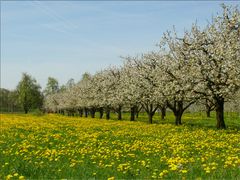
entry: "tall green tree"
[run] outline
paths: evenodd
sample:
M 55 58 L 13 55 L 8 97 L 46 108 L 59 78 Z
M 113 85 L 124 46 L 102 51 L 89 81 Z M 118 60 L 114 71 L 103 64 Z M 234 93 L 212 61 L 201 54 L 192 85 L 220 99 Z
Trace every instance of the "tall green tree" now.
M 48 81 L 45 89 L 44 92 L 45 95 L 49 95 L 55 93 L 57 93 L 59 90 L 60 89 L 59 86 L 58 80 L 52 77 L 48 77 Z
M 17 87 L 18 98 L 19 102 L 24 110 L 24 111 L 26 114 L 28 113 L 30 109 L 39 108 L 41 108 L 43 101 L 43 97 L 41 91 L 40 92 L 41 88 L 40 85 L 38 85 L 36 80 L 32 77 L 26 73 L 22 73 L 22 78 L 19 83 Z

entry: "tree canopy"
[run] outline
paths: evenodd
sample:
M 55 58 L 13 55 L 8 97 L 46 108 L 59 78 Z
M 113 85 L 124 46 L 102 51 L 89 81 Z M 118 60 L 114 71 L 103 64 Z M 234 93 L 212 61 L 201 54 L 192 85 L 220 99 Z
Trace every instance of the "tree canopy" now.
M 19 102 L 24 110 L 25 113 L 28 113 L 30 109 L 36 108 L 40 108 L 42 106 L 43 96 L 41 92 L 41 88 L 37 83 L 35 79 L 26 73 L 22 73 L 22 78 L 18 84 L 16 90 L 17 88 L 18 98 Z

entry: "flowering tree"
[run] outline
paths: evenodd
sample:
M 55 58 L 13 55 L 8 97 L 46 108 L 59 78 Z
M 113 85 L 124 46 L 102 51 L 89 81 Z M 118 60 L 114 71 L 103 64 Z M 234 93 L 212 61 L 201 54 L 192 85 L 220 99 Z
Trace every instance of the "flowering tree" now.
M 182 40 L 178 39 L 178 38 L 176 33 L 174 29 L 173 32 L 168 31 L 168 32 L 164 34 L 162 41 L 159 44 L 159 46 L 162 51 L 166 51 L 163 56 L 158 56 L 161 60 L 158 75 L 159 91 L 166 100 L 167 106 L 173 111 L 175 118 L 175 124 L 178 125 L 182 124 L 181 118 L 185 110 L 188 108 L 200 98 L 194 94 L 193 95 L 193 90 L 196 85 L 196 81 L 192 78 L 190 73 L 192 69 L 191 66 L 191 60 L 189 57 L 189 51 L 188 47 L 183 44 Z
M 118 120 L 121 120 L 122 118 L 122 113 L 121 113 L 123 105 L 124 105 L 124 98 L 122 93 L 122 89 L 126 87 L 121 86 L 123 85 L 122 84 L 121 79 L 122 73 L 121 69 L 116 67 L 111 67 L 107 69 L 107 78 L 105 79 L 106 83 L 104 83 L 108 86 L 104 86 L 108 88 L 107 92 L 109 93 L 109 100 L 108 100 L 111 105 L 115 110 L 118 114 Z
M 193 61 L 192 65 L 194 66 L 191 74 L 193 78 L 198 80 L 198 87 L 193 91 L 197 94 L 200 94 L 207 98 L 212 98 L 216 106 L 216 112 L 217 128 L 226 128 L 224 120 L 224 102 L 239 89 L 240 85 L 240 19 L 240 15 L 239 11 L 236 7 L 234 8 L 223 5 L 223 11 L 222 15 L 214 18 L 213 19 L 212 23 L 208 25 L 208 27 L 201 31 L 195 24 L 192 29 L 191 34 L 183 41 L 184 45 L 190 49 L 190 57 Z
M 128 88 L 125 93 L 126 93 L 125 96 L 128 97 L 128 103 L 132 105 L 132 109 L 137 104 L 141 104 L 141 105 L 147 113 L 148 117 L 149 123 L 152 123 L 152 119 L 156 111 L 164 102 L 163 97 L 160 95 L 159 97 L 159 91 L 158 93 L 159 85 L 157 82 L 158 59 L 156 59 L 153 52 L 150 53 L 146 54 L 145 54 L 140 57 L 136 57 L 132 58 L 130 57 L 126 57 L 127 61 L 125 65 L 125 69 L 129 72 L 127 72 L 128 75 L 126 80 L 125 80 L 127 84 L 126 85 Z
M 129 57 L 123 57 L 123 59 L 125 59 L 123 68 L 122 69 L 121 84 L 122 90 L 121 94 L 122 94 L 125 106 L 129 107 L 131 116 L 130 117 L 130 121 L 134 121 L 135 119 L 135 114 L 137 110 L 140 105 L 140 98 L 141 96 L 139 92 L 140 92 L 137 85 L 136 87 L 137 82 L 137 78 L 138 76 L 137 71 L 138 73 L 137 68 L 134 62 L 135 57 Z
M 92 91 L 92 75 L 91 75 L 88 73 L 84 73 L 81 80 L 77 84 L 74 88 L 75 93 L 76 97 L 77 100 L 76 105 L 78 109 L 80 116 L 82 116 L 84 110 L 85 117 L 87 117 L 92 104 L 91 103 L 94 98 L 90 97 L 92 96 L 91 89 Z M 94 117 L 95 111 L 92 110 L 91 115 L 92 113 L 92 117 Z
M 66 110 L 68 114 L 69 115 L 74 116 L 74 114 L 77 108 L 77 103 L 76 94 L 74 87 L 75 85 L 73 84 L 69 86 L 68 84 L 70 83 L 67 83 L 66 90 L 61 93 L 61 100 L 59 104 L 59 108 L 62 110 Z
M 53 93 L 46 96 L 44 100 L 44 108 L 49 112 L 53 112 L 55 113 L 61 111 L 61 113 L 64 113 L 65 104 L 64 99 L 64 91 L 58 91 L 60 92 Z
M 121 91 L 122 91 L 121 82 L 121 69 L 114 67 L 110 67 L 108 68 L 95 74 L 93 78 L 93 93 L 95 96 L 96 103 L 99 108 L 100 112 L 100 116 L 101 118 L 102 114 L 104 108 L 106 112 L 106 118 L 109 119 L 110 117 L 110 110 L 113 109 L 118 113 L 118 120 L 122 119 L 122 115 L 121 112 L 123 104 L 123 97 Z

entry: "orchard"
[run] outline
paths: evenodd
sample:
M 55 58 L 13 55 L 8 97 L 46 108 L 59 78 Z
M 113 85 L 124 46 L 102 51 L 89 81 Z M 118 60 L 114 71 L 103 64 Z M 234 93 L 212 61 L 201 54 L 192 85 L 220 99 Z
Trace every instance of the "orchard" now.
M 134 57 L 129 56 L 123 57 L 124 61 L 123 65 L 119 67 L 112 67 L 99 71 L 92 75 L 87 73 L 83 76 L 82 80 L 75 84 L 64 89 L 48 94 L 45 98 L 44 107 L 46 111 L 73 114 L 77 112 L 81 116 L 90 114 L 93 119 L 97 110 L 100 114 L 101 119 L 106 112 L 106 118 L 110 120 L 110 111 L 118 112 L 118 120 L 122 118 L 121 114 L 123 110 L 130 112 L 130 121 L 135 120 L 135 115 L 142 111 L 147 113 L 149 123 L 152 123 L 153 116 L 158 109 L 162 112 L 162 119 L 164 119 L 167 109 L 171 110 L 175 117 L 175 125 L 182 125 L 182 115 L 189 107 L 201 104 L 205 104 L 208 115 L 214 109 L 216 113 L 216 128 L 225 130 L 226 126 L 224 119 L 224 106 L 226 102 L 239 107 L 240 69 L 240 13 L 237 7 L 222 5 L 222 14 L 214 17 L 211 22 L 205 28 L 200 28 L 197 24 L 193 24 L 191 29 L 185 31 L 182 36 L 178 36 L 175 29 L 165 32 L 158 46 L 160 50 L 154 51 Z

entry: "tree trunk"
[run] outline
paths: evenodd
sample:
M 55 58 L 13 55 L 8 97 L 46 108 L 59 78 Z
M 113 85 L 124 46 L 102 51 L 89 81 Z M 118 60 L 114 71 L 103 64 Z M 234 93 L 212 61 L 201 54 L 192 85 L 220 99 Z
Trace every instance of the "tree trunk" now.
M 154 123 L 153 122 L 153 113 L 148 113 L 148 119 L 150 124 Z
M 150 105 L 145 105 L 144 108 L 146 111 L 148 115 L 148 120 L 151 125 L 153 122 L 153 117 L 155 113 L 155 112 L 158 108 L 158 106 L 155 107 L 155 109 L 153 104 L 148 104 Z
M 210 117 L 211 107 L 209 104 L 209 100 L 207 98 L 205 104 L 206 109 L 206 113 L 207 117 Z
M 86 108 L 84 108 L 85 117 L 88 117 L 88 109 Z
M 122 107 L 119 105 L 117 112 L 118 110 L 118 120 L 122 120 L 122 115 L 121 111 Z
M 173 110 L 175 118 L 175 124 L 177 125 L 181 125 L 182 123 L 182 117 L 184 110 L 183 106 L 183 102 L 182 101 L 178 101 L 174 104 L 176 104 L 175 108 Z
M 103 112 L 103 107 L 100 107 L 99 110 L 100 115 L 100 119 L 104 118 L 103 117 L 104 111 Z
M 110 118 L 110 108 L 108 106 L 106 109 L 106 119 L 109 120 Z
M 95 118 L 95 112 L 96 112 L 95 108 L 91 108 L 91 117 L 94 118 Z
M 175 113 L 174 112 L 175 118 L 175 124 L 177 125 L 181 125 L 182 123 L 182 119 L 181 121 L 183 112 L 179 112 L 179 111 Z
M 79 113 L 79 116 L 82 117 L 83 115 L 83 109 L 78 109 Z
M 211 111 L 209 107 L 206 109 L 206 113 L 207 117 L 211 117 L 210 114 Z
M 135 119 L 135 107 L 133 107 L 135 106 L 131 107 L 130 114 L 131 114 L 130 119 L 130 121 L 134 121 Z
M 142 107 L 139 108 L 138 106 L 135 106 L 135 114 L 137 119 L 139 116 L 139 112 L 141 111 Z
M 140 117 L 139 116 L 139 112 L 137 110 L 136 114 L 136 118 Z
M 218 98 L 216 98 L 216 112 L 217 128 L 220 129 L 226 129 L 226 126 L 224 120 L 224 98 L 220 97 Z
M 75 110 L 74 109 L 70 109 L 69 112 L 70 112 L 70 116 L 74 116 Z
M 162 107 L 160 108 L 161 110 L 161 120 L 164 120 L 166 115 L 166 107 Z
M 25 114 L 27 114 L 29 109 L 28 109 L 27 105 L 24 105 L 23 107 Z

